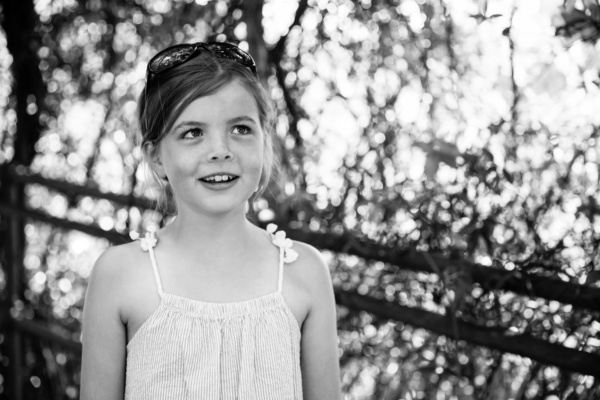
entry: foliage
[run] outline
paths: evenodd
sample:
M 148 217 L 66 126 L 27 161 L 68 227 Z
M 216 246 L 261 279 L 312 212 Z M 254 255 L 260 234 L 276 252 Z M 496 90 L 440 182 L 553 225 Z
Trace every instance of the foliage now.
M 255 205 L 259 222 L 284 221 L 291 227 L 324 232 L 348 233 L 400 250 L 416 249 L 518 273 L 529 272 L 581 284 L 598 286 L 600 234 L 598 172 L 600 152 L 598 112 L 600 60 L 595 51 L 599 13 L 595 2 L 448 2 L 433 0 L 315 0 L 308 3 L 292 29 L 297 1 L 268 1 L 263 6 L 264 41 L 270 52 L 271 70 L 265 82 L 278 108 L 277 141 L 284 155 L 278 184 Z M 136 98 L 143 85 L 145 66 L 152 54 L 171 43 L 228 39 L 247 47 L 250 35 L 244 1 L 94 0 L 36 1 L 39 69 L 46 87 L 43 101 L 31 99 L 31 112 L 38 115 L 42 130 L 31 169 L 45 176 L 112 192 L 152 198 L 135 141 Z M 598 380 L 538 363 L 341 307 L 339 311 L 339 331 L 344 392 L 360 399 L 475 398 L 592 398 L 599 393 Z M 522 333 L 593 353 L 599 353 L 600 315 L 551 301 L 481 288 L 459 265 L 432 275 L 341 253 L 326 253 L 336 286 L 518 334 Z M 109 242 L 74 231 L 64 231 L 36 221 L 26 224 L 26 302 L 16 305 L 15 312 L 78 332 L 85 286 L 93 261 Z M 27 185 L 27 206 L 64 219 L 96 224 L 105 230 L 141 230 L 162 223 L 160 214 L 134 206 L 124 207 L 107 201 L 56 193 L 40 185 Z M 28 349 L 29 398 L 41 398 L 51 390 L 67 398 L 77 398 L 77 356 L 30 339 Z M 14 102 L 0 102 L 1 122 L 0 163 L 13 159 L 16 126 Z M 10 98 L 10 59 L 0 36 L 0 98 Z

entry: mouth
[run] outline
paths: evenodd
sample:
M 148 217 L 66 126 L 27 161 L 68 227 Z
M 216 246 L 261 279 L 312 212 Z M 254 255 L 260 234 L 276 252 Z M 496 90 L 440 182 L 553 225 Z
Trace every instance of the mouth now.
M 239 178 L 239 176 L 231 174 L 223 173 L 215 173 L 217 174 L 212 174 L 199 179 L 200 181 L 211 184 L 226 183 L 231 182 Z

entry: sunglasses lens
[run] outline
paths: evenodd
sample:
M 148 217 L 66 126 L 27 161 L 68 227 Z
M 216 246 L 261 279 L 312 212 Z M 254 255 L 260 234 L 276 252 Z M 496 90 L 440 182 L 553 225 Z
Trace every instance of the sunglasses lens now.
M 187 45 L 185 46 L 180 46 L 168 49 L 156 55 L 151 61 L 148 68 L 152 73 L 159 73 L 166 69 L 170 68 L 172 66 L 184 63 L 191 56 L 195 49 L 195 46 Z
M 233 60 L 247 67 L 248 67 L 254 71 L 255 67 L 254 61 L 250 55 L 236 46 L 225 43 L 211 43 L 207 46 L 218 58 L 225 58 Z
M 190 59 L 195 53 L 197 49 L 204 48 L 209 50 L 218 58 L 224 58 L 232 60 L 250 69 L 255 76 L 257 75 L 255 63 L 250 55 L 236 46 L 226 43 L 213 43 L 206 44 L 202 43 L 177 45 L 162 51 L 152 58 L 147 67 L 147 80 L 153 75 L 158 74 L 170 68 L 184 63 Z

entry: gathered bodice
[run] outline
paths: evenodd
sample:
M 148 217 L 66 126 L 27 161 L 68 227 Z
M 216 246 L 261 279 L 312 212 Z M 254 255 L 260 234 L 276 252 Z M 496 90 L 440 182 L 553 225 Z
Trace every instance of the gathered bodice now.
M 142 325 L 127 345 L 125 400 L 174 399 L 222 399 L 291 400 L 302 399 L 302 383 L 300 365 L 300 347 L 301 333 L 297 321 L 282 295 L 283 265 L 298 257 L 291 247 L 291 241 L 271 227 L 269 231 L 275 245 L 280 248 L 278 289 L 270 294 L 249 300 L 227 303 L 215 303 L 194 300 L 164 292 L 162 286 L 153 248 L 157 244 L 155 236 L 148 235 L 141 240 L 142 248 L 149 252 L 160 298 L 159 306 Z

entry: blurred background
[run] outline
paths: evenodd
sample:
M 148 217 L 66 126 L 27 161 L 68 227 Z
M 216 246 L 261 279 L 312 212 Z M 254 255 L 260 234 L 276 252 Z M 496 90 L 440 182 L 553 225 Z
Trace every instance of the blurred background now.
M 75 399 L 79 397 L 80 335 L 84 292 L 94 261 L 108 246 L 129 241 L 129 231 L 141 232 L 161 225 L 165 218 L 155 210 L 156 193 L 149 189 L 136 140 L 136 100 L 144 84 L 146 63 L 158 50 L 176 43 L 217 40 L 237 43 L 256 57 L 260 77 L 277 107 L 276 145 L 282 156 L 282 169 L 251 215 L 259 225 L 274 222 L 291 237 L 313 244 L 322 251 L 330 267 L 337 299 L 342 390 L 348 399 L 600 399 L 600 205 L 598 165 L 600 160 L 600 57 L 596 43 L 600 35 L 599 1 L 397 0 L 0 0 L 0 399 Z

